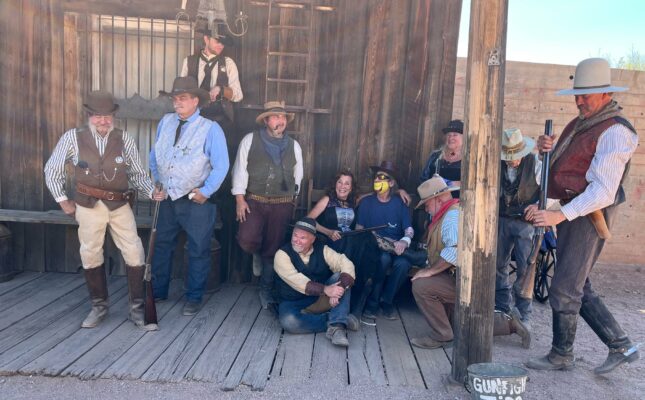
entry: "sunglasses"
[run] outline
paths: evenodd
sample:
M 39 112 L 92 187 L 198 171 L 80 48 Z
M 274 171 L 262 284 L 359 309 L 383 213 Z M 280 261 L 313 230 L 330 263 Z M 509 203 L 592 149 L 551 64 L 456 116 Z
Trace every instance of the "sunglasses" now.
M 383 173 L 378 173 L 376 176 L 377 179 L 380 180 L 389 180 L 393 179 L 388 175 Z

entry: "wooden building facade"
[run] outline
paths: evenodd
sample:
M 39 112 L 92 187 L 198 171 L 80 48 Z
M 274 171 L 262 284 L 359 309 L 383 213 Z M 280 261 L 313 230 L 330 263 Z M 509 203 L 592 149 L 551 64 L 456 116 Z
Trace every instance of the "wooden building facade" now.
M 229 17 L 241 10 L 248 15 L 248 32 L 225 50 L 238 64 L 244 97 L 236 111 L 237 129 L 227 138 L 233 158 L 242 136 L 254 128 L 254 120 L 265 100 L 286 99 L 288 109 L 297 115 L 288 130 L 304 149 L 305 169 L 300 207 L 304 209 L 308 179 L 312 179 L 315 188 L 325 188 L 339 169 L 350 168 L 364 185 L 369 180 L 369 167 L 387 159 L 396 161 L 405 188 L 414 191 L 424 161 L 440 139 L 440 128 L 451 119 L 456 65 L 456 56 L 461 0 L 317 0 L 283 1 L 225 0 Z M 158 96 L 158 90 L 170 90 L 184 57 L 200 45 L 193 22 L 198 0 L 186 1 L 191 20 L 175 18 L 182 0 L 101 0 L 10 0 L 1 2 L 0 84 L 4 92 L 0 114 L 0 209 L 40 211 L 58 209 L 44 183 L 43 166 L 63 132 L 82 123 L 86 117 L 82 111 L 83 97 L 92 89 L 107 89 L 126 105 L 118 116 L 117 124 L 135 137 L 145 166 L 158 121 L 167 106 Z M 75 271 L 80 264 L 75 226 L 29 223 L 8 223 L 12 233 L 12 268 L 17 271 Z M 235 226 L 232 211 L 223 207 L 221 233 L 225 270 L 238 271 L 243 262 L 234 240 Z M 229 276 L 235 280 L 248 279 L 248 271 Z M 222 197 L 230 194 L 225 184 Z

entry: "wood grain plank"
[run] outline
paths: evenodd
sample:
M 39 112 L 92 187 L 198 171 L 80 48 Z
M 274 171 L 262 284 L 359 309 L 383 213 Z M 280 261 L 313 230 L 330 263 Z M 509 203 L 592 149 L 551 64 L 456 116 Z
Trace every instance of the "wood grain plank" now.
M 214 294 L 199 313 L 146 372 L 141 378 L 146 381 L 177 382 L 183 380 L 185 376 L 219 328 L 239 297 L 243 290 L 243 286 L 224 286 L 221 290 Z
M 43 278 L 46 274 L 34 272 L 23 272 L 13 277 L 11 280 L 4 282 L 0 283 L 0 296 L 1 296 L 33 280 Z
M 103 372 L 144 336 L 146 332 L 138 328 L 133 324 L 128 321 L 121 325 L 108 336 L 68 367 L 60 374 L 63 376 L 77 376 L 82 379 L 92 379 L 100 377 Z M 164 317 L 183 295 L 183 281 L 172 280 L 169 290 L 169 300 L 156 305 L 160 328 L 164 326 Z
M 377 329 L 383 360 L 388 381 L 390 386 L 409 386 L 425 388 L 424 382 L 409 343 L 401 321 L 399 320 L 393 320 L 377 319 Z
M 223 381 L 238 355 L 239 351 L 243 345 L 251 328 L 257 317 L 260 310 L 260 306 L 256 288 L 247 286 L 220 328 L 206 347 L 186 376 L 189 379 L 200 381 L 217 382 Z M 212 362 L 216 358 L 218 362 Z
M 0 375 L 7 374 L 14 374 L 21 368 L 47 352 L 60 343 L 81 329 L 81 323 L 87 315 L 90 309 L 90 303 L 85 301 L 77 308 L 71 311 L 66 315 L 56 320 L 36 333 L 27 340 L 21 342 L 0 355 Z M 125 294 L 125 278 L 118 278 L 116 279 L 111 279 L 108 285 L 108 290 L 113 294 L 113 298 L 118 298 Z
M 442 348 L 436 349 L 423 349 L 412 346 L 413 351 L 427 388 L 434 391 L 444 388 L 446 397 L 449 393 L 445 383 L 445 378 L 450 374 L 451 368 L 450 361 L 446 355 L 446 351 Z M 399 308 L 400 315 L 409 339 L 410 338 L 427 336 L 430 329 L 426 321 L 415 306 L 411 304 Z M 452 352 L 452 347 L 447 350 Z
M 282 378 L 297 381 L 308 379 L 309 377 L 314 345 L 315 334 L 293 334 L 284 332 L 276 357 L 272 373 L 272 378 Z
M 18 321 L 26 317 L 78 287 L 84 284 L 82 276 L 78 274 L 51 274 L 42 279 L 38 279 L 30 282 L 0 297 L 0 304 L 3 304 L 3 310 L 0 314 L 0 330 L 4 329 Z
M 314 349 L 311 370 L 311 374 L 310 378 L 314 381 L 319 382 L 324 382 L 331 387 L 342 387 L 348 385 L 347 364 L 347 350 L 346 348 L 333 345 L 324 332 L 315 334 Z
M 360 331 L 354 332 L 350 331 L 348 336 L 350 343 L 348 350 L 348 360 L 349 384 L 370 385 L 385 386 L 387 383 L 377 336 L 376 328 L 371 326 L 361 325 Z
M 240 383 L 251 386 L 252 390 L 263 390 L 267 383 L 279 343 L 282 330 L 278 320 L 271 311 L 265 310 L 261 310 L 259 315 L 230 371 L 224 381 L 222 387 L 223 390 L 234 390 Z

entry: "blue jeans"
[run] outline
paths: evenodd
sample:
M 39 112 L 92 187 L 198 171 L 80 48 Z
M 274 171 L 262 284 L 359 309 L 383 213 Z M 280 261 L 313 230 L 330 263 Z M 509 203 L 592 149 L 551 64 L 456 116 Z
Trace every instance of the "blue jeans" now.
M 156 298 L 167 298 L 172 267 L 173 254 L 177 244 L 178 233 L 183 229 L 187 236 L 189 261 L 185 297 L 188 302 L 199 303 L 202 299 L 204 290 L 211 266 L 210 244 L 213 233 L 216 216 L 216 205 L 209 202 L 200 205 L 190 200 L 184 198 L 173 201 L 169 197 L 160 204 L 157 228 L 157 233 L 152 264 L 152 274 L 153 292 Z
M 529 223 L 520 219 L 510 218 L 500 216 L 498 233 L 497 254 L 495 308 L 506 313 L 510 312 L 512 300 L 511 293 L 512 288 L 515 298 L 515 304 L 524 320 L 528 320 L 532 310 L 532 294 L 534 283 L 532 271 L 528 269 L 534 267 L 526 264 L 531 251 L 534 232 L 535 228 Z M 516 279 L 512 287 L 509 280 L 509 265 L 512 253 L 516 256 Z
M 412 265 L 409 260 L 402 256 L 398 256 L 387 252 L 381 252 L 379 264 L 375 267 L 380 268 L 378 272 L 374 274 L 373 289 L 367 301 L 365 308 L 368 311 L 374 313 L 378 310 L 379 302 L 392 305 L 395 296 L 400 288 L 406 280 L 410 269 Z M 386 274 L 391 265 L 391 271 L 387 277 Z
M 297 300 L 290 301 L 286 300 L 281 301 L 278 308 L 279 320 L 282 327 L 287 332 L 296 334 L 322 332 L 326 331 L 329 324 L 340 324 L 347 325 L 347 317 L 349 313 L 350 303 L 351 289 L 347 289 L 341 298 L 339 304 L 326 313 L 316 314 L 307 314 L 300 312 L 305 308 L 319 300 L 317 296 L 310 296 Z M 324 284 L 329 285 L 338 281 L 340 274 L 336 273 Z

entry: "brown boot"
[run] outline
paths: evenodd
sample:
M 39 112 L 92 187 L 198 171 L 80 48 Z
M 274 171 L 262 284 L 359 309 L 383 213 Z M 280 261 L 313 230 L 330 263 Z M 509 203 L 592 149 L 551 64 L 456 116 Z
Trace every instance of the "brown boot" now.
M 571 314 L 553 311 L 552 313 L 553 323 L 553 332 L 552 349 L 546 356 L 539 358 L 531 359 L 524 364 L 529 368 L 539 370 L 572 370 L 575 366 L 575 361 L 573 353 L 573 345 L 577 328 L 577 314 Z
M 82 328 L 94 328 L 107 316 L 108 310 L 108 294 L 106 278 L 104 264 L 98 267 L 89 269 L 84 269 L 84 274 L 92 305 L 92 309 L 81 325 Z
M 145 324 L 144 315 L 144 284 L 143 279 L 145 270 L 145 266 L 130 266 L 126 266 L 129 295 L 129 319 L 138 327 L 147 331 L 153 331 L 159 329 L 157 324 Z

